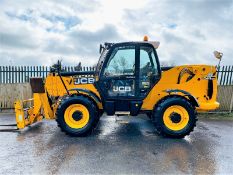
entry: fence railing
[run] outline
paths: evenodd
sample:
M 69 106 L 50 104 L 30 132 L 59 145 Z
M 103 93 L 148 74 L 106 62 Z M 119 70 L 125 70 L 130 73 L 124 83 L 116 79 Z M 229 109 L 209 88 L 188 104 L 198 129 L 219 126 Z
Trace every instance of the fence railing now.
M 233 65 L 229 65 L 227 66 L 223 66 L 219 67 L 217 73 L 218 81 L 219 85 L 233 85 Z
M 29 82 L 30 77 L 40 77 L 45 78 L 48 74 L 50 70 L 50 66 L 0 66 L 0 83 L 4 84 L 13 83 L 22 83 Z M 223 66 L 219 67 L 217 72 L 218 80 L 219 85 L 233 85 L 233 65 L 229 65 L 227 66 Z M 63 69 L 68 72 L 71 71 L 77 71 L 77 67 L 73 66 L 64 66 Z M 95 70 L 95 67 L 80 67 L 79 66 L 78 71 L 91 71 Z
M 48 66 L 0 66 L 0 83 L 4 84 L 13 83 L 25 83 L 30 81 L 28 80 L 32 77 L 40 77 L 45 78 L 48 74 L 50 71 L 50 67 Z M 66 71 L 68 72 L 73 71 L 77 71 L 77 67 L 73 66 L 65 66 L 61 68 L 64 70 L 62 71 Z M 96 69 L 93 67 L 82 67 L 78 68 L 78 71 L 90 71 Z

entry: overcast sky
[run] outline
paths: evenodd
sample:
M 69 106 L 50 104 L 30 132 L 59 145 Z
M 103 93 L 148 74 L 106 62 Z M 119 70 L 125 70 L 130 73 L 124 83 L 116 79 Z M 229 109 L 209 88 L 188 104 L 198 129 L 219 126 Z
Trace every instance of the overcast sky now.
M 81 61 L 83 65 L 90 66 L 95 64 L 99 57 L 99 44 L 105 42 L 138 41 L 142 40 L 144 35 L 148 35 L 150 40 L 160 41 L 160 46 L 157 51 L 161 62 L 169 62 L 173 64 L 217 64 L 217 60 L 213 56 L 213 51 L 218 50 L 224 53 L 223 60 L 223 64 L 233 64 L 233 0 L 158 0 L 101 0 L 97 1 L 91 0 L 57 0 L 51 1 L 35 0 L 0 0 L 0 65 L 50 65 L 56 62 L 57 59 L 62 59 L 64 65 L 73 65 Z

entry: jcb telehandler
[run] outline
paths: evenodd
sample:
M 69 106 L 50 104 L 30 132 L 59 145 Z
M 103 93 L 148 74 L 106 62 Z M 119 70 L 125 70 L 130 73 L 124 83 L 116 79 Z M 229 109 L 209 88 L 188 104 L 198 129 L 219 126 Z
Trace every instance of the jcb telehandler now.
M 83 72 L 62 72 L 60 63 L 53 67 L 44 82 L 41 78 L 31 78 L 30 82 L 32 87 L 33 95 L 33 99 L 24 101 L 15 101 L 16 120 L 18 129 L 21 129 L 44 118 L 49 119 L 56 119 L 59 127 L 66 133 L 73 136 L 83 136 L 88 134 L 96 127 L 100 117 L 104 112 L 108 115 L 127 115 L 136 116 L 143 113 L 148 115 L 154 124 L 156 129 L 161 135 L 170 137 L 181 138 L 189 134 L 194 129 L 197 119 L 197 111 L 205 111 L 217 109 L 220 103 L 216 102 L 217 88 L 217 83 L 216 70 L 215 66 L 205 65 L 187 65 L 165 68 L 161 68 L 159 62 L 157 54 L 158 42 L 151 42 L 146 39 L 140 42 L 105 43 L 104 46 L 100 45 L 100 57 L 97 65 L 95 71 Z M 24 110 L 23 106 L 28 101 L 32 101 L 33 106 Z

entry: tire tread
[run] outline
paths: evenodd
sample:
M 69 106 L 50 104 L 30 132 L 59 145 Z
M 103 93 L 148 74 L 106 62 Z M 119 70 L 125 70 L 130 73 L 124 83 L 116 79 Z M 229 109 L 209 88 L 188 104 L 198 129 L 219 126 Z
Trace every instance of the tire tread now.
M 154 107 L 153 114 L 153 122 L 155 126 L 157 133 L 162 136 L 167 137 L 178 138 L 182 138 L 189 134 L 193 131 L 195 126 L 196 126 L 196 121 L 198 120 L 197 115 L 197 111 L 196 111 L 194 106 L 186 99 L 182 97 L 176 96 L 171 96 L 173 97 L 169 97 L 162 100 Z M 193 110 L 193 115 L 189 117 L 194 117 L 193 119 L 193 123 L 186 133 L 178 134 L 168 134 L 164 128 L 163 127 L 161 123 L 161 117 L 163 117 L 163 111 L 162 113 L 163 108 L 168 102 L 168 100 L 172 101 L 174 100 L 178 100 L 182 102 L 180 103 L 186 103 L 186 104 L 189 108 Z

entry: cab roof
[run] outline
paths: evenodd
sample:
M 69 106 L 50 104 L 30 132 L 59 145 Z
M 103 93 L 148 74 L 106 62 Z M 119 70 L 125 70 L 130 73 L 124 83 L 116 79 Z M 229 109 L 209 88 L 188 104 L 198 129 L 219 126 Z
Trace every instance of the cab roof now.
M 104 44 L 106 48 L 107 46 L 107 49 L 113 46 L 114 45 L 128 45 L 133 44 L 134 45 L 139 44 L 143 44 L 147 43 L 153 45 L 153 46 L 156 50 L 159 46 L 160 44 L 160 42 L 156 41 L 132 41 L 128 42 L 123 42 L 115 43 L 111 43 L 105 42 Z

